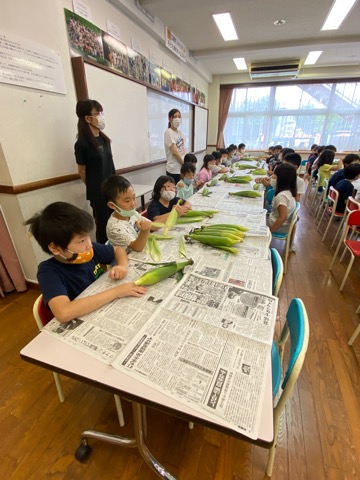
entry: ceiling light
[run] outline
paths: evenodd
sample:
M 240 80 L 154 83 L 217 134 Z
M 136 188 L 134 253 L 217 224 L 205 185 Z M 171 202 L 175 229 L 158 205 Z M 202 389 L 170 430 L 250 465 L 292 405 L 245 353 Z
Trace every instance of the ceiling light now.
M 338 29 L 348 13 L 356 1 L 357 0 L 336 0 L 333 5 L 331 9 L 321 30 L 334 30 Z
M 212 15 L 219 29 L 221 34 L 223 37 L 225 41 L 233 40 L 237 40 L 238 38 L 230 13 L 223 13 L 221 14 L 216 14 Z
M 278 19 L 280 20 L 277 20 L 273 22 L 275 24 L 273 25 L 280 26 L 281 26 L 285 24 L 287 22 L 283 19 Z
M 247 70 L 247 66 L 244 58 L 242 57 L 240 58 L 233 58 L 233 60 L 235 64 L 237 69 L 240 70 Z
M 304 65 L 311 65 L 315 64 L 320 56 L 323 52 L 324 51 L 310 51 L 307 56 L 306 61 L 305 59 Z

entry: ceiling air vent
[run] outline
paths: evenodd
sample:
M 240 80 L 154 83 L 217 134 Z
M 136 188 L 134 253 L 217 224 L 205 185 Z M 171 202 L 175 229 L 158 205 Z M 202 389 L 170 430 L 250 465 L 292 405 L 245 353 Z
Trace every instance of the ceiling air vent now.
M 249 74 L 252 79 L 257 79 L 277 77 L 285 77 L 296 78 L 299 72 L 300 66 L 300 60 L 293 60 L 279 63 L 259 63 L 251 64 L 251 66 Z

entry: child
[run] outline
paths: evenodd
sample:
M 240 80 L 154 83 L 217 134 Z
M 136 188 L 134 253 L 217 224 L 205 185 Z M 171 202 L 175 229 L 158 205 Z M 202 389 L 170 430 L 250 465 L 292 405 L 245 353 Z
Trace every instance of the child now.
M 299 154 L 295 153 L 288 153 L 284 156 L 283 160 L 283 164 L 289 164 L 293 166 L 297 172 L 300 166 L 301 162 L 301 157 Z M 296 181 L 296 185 L 297 191 L 296 201 L 300 202 L 300 197 L 305 191 L 305 183 L 303 179 L 297 175 Z
M 142 251 L 146 244 L 151 227 L 151 222 L 143 216 L 140 220 L 135 221 L 136 210 L 136 198 L 134 190 L 129 181 L 122 176 L 112 175 L 102 183 L 102 192 L 107 202 L 108 207 L 114 210 L 107 223 L 106 232 L 108 239 L 113 246 L 120 246 L 124 248 L 129 248 L 138 252 Z M 134 229 L 136 225 L 138 232 Z
M 296 170 L 291 165 L 285 164 L 277 166 L 276 175 L 273 176 L 276 177 L 276 185 L 275 196 L 272 205 L 272 210 L 267 220 L 267 224 L 271 232 L 287 233 L 290 222 L 290 218 L 296 206 L 296 198 L 297 194 L 296 185 L 296 177 L 297 179 Z
M 30 231 L 45 253 L 54 255 L 49 259 L 39 263 L 37 277 L 45 302 L 59 322 L 66 322 L 91 312 L 118 298 L 129 296 L 139 297 L 146 292 L 145 288 L 137 286 L 133 283 L 127 283 L 115 286 L 99 293 L 81 298 L 76 298 L 81 293 L 103 273 L 101 264 L 111 264 L 115 259 L 116 265 L 109 270 L 108 277 L 114 280 L 120 279 L 126 276 L 128 269 L 126 251 L 120 247 L 116 247 L 91 242 L 90 233 L 94 225 L 93 218 L 86 212 L 68 203 L 62 202 L 56 202 L 49 205 L 41 212 L 35 215 L 25 223 L 30 226 Z
M 337 165 L 332 165 L 335 157 L 335 151 L 328 149 L 324 149 L 320 155 L 317 160 L 315 168 L 317 168 L 319 176 L 318 185 L 318 192 L 322 192 L 325 179 L 329 179 L 332 171 L 336 171 L 342 167 L 342 163 L 340 160 Z M 315 162 L 313 166 L 314 169 Z
M 182 165 L 180 170 L 181 178 L 180 182 L 178 182 L 176 186 L 177 196 L 182 199 L 185 200 L 192 196 L 194 192 L 193 183 L 194 183 L 195 175 L 196 170 L 194 164 L 187 162 Z
M 336 209 L 336 213 L 344 213 L 345 211 L 346 204 L 348 197 L 352 196 L 354 189 L 353 182 L 360 178 L 360 163 L 355 163 L 347 166 L 344 171 L 345 178 L 336 184 L 336 190 L 338 191 L 339 195 L 338 201 Z
M 192 208 L 191 204 L 187 201 L 181 205 L 177 204 L 180 198 L 176 196 L 175 187 L 175 183 L 172 177 L 163 175 L 159 177 L 155 183 L 151 202 L 148 208 L 147 213 L 149 219 L 158 222 L 166 222 L 169 214 L 174 207 L 180 216 L 182 215 Z
M 229 155 L 228 149 L 224 148 L 222 149 L 220 149 L 221 156 L 220 163 L 225 166 L 228 166 L 228 153 Z
M 224 173 L 228 171 L 229 170 L 225 167 L 219 167 L 216 165 L 216 161 L 213 155 L 209 154 L 208 154 L 204 156 L 203 163 L 202 167 L 199 173 L 199 181 L 200 181 L 204 184 L 210 181 L 213 177 L 219 173 Z
M 219 167 L 213 169 L 213 173 L 214 177 L 217 173 L 227 173 L 229 170 L 221 161 L 222 156 L 220 152 L 221 151 L 213 151 L 211 155 L 215 158 L 216 167 Z
M 185 155 L 184 159 L 184 163 L 188 163 L 188 162 L 194 165 L 196 170 L 197 158 L 194 154 L 189 153 Z M 195 179 L 193 183 L 193 188 L 194 192 L 195 192 L 200 189 L 203 185 L 203 183 L 198 180 L 198 175 L 195 174 Z
M 240 143 L 238 146 L 238 155 L 237 155 L 240 159 L 244 158 L 245 154 L 245 150 L 246 146 L 244 143 Z
M 332 187 L 336 188 L 336 184 L 340 181 L 345 179 L 344 170 L 345 168 L 351 164 L 360 162 L 360 156 L 356 154 L 347 154 L 344 158 L 342 163 L 344 168 L 341 169 L 334 173 L 329 180 L 328 187 L 329 189 L 332 185 Z

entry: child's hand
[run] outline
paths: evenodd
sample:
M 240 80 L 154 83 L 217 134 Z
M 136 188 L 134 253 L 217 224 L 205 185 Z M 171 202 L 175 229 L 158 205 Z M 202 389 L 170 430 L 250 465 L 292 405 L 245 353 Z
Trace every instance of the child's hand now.
M 143 218 L 137 221 L 136 224 L 139 230 L 145 232 L 150 232 L 151 226 L 151 221 L 148 219 L 144 217 Z
M 127 266 L 119 265 L 115 265 L 109 270 L 108 277 L 111 279 L 115 280 L 124 278 L 127 274 L 128 272 L 128 268 Z
M 188 202 L 187 202 L 183 205 L 177 205 L 174 207 L 177 211 L 179 215 L 180 216 L 184 215 L 186 212 L 192 209 L 192 205 Z
M 122 284 L 115 288 L 119 289 L 118 290 L 118 298 L 126 297 L 130 296 L 139 297 L 146 293 L 147 292 L 147 288 L 140 286 L 135 285 L 135 283 L 131 282 L 130 282 Z
M 184 184 L 182 181 L 179 181 L 177 185 L 177 187 L 182 188 L 184 188 L 185 185 Z

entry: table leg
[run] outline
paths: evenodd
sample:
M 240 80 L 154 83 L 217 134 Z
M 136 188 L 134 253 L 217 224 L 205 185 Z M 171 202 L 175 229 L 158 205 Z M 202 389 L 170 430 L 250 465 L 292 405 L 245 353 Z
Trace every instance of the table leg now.
M 167 480 L 178 480 L 174 476 L 167 471 L 155 458 L 149 451 L 144 441 L 144 435 L 143 428 L 144 424 L 143 413 L 143 409 L 141 404 L 132 401 L 133 414 L 134 428 L 137 446 L 140 453 L 146 463 L 158 476 Z

